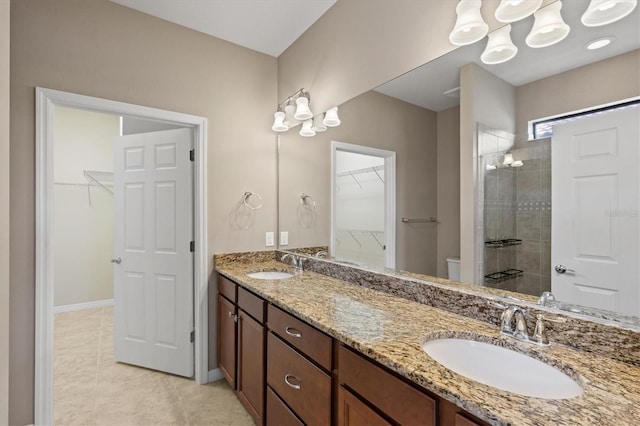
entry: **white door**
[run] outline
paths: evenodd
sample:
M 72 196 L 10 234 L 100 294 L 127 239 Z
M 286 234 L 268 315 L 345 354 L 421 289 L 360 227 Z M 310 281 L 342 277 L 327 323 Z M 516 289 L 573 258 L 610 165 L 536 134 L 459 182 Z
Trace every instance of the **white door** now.
M 193 375 L 194 365 L 192 336 L 193 326 L 193 254 L 190 249 L 190 243 L 193 239 L 193 193 L 192 163 L 189 158 L 193 143 L 191 128 L 123 136 L 115 139 L 114 184 L 115 225 L 114 259 L 121 262 L 114 264 L 114 337 L 115 356 L 118 361 L 189 377 Z
M 560 300 L 636 316 L 640 314 L 640 237 L 639 230 L 640 186 L 639 182 L 640 108 L 636 107 L 554 126 L 552 145 L 552 292 Z M 568 269 L 563 274 L 562 267 Z

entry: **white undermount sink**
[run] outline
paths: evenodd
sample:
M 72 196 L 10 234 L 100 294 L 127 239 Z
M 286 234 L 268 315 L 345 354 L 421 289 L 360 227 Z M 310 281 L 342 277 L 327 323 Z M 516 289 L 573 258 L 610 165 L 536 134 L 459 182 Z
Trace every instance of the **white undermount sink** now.
M 462 338 L 445 338 L 427 341 L 422 344 L 422 349 L 433 359 L 454 372 L 481 383 L 510 392 L 526 396 L 547 399 L 566 399 L 576 397 L 583 393 L 583 387 L 567 375 L 559 370 L 536 359 L 512 350 L 491 344 Z
M 257 279 L 268 280 L 278 280 L 287 279 L 293 277 L 293 274 L 287 272 L 281 271 L 261 271 L 257 272 L 249 273 L 246 275 L 251 278 Z

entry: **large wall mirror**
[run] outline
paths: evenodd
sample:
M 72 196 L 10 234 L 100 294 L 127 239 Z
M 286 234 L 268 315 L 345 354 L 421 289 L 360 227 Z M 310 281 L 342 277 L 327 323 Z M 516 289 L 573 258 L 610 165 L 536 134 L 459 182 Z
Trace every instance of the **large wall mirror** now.
M 533 22 L 533 17 L 512 24 L 511 36 L 519 51 L 513 60 L 497 65 L 486 65 L 479 60 L 487 41 L 464 46 L 339 106 L 342 125 L 310 138 L 299 136 L 296 129 L 279 135 L 279 230 L 288 232 L 288 244 L 278 247 L 324 258 L 332 243 L 331 141 L 395 152 L 396 160 L 395 268 L 399 270 L 444 278 L 448 276 L 447 260 L 460 256 L 461 216 L 472 215 L 476 224 L 474 284 L 536 296 L 551 290 L 559 274 L 554 268 L 556 222 L 552 221 L 558 189 L 553 186 L 552 172 L 559 176 L 569 158 L 552 158 L 556 153 L 548 133 L 554 126 L 541 124 L 533 138 L 531 122 L 625 102 L 636 102 L 640 96 L 640 8 L 624 19 L 608 25 L 586 28 L 579 20 L 589 1 L 564 1 L 561 15 L 572 30 L 564 40 L 550 47 L 534 49 L 524 43 Z M 637 308 L 621 308 L 610 294 L 619 290 L 595 286 L 590 292 L 562 292 L 562 303 L 578 312 L 580 304 L 618 312 L 620 318 L 638 322 Z M 474 193 L 463 195 L 476 198 L 474 211 L 460 211 L 460 196 L 461 128 L 474 127 Z M 637 235 L 640 219 L 636 195 L 636 205 L 608 214 L 607 220 L 631 222 Z M 640 259 L 635 259 L 629 296 L 640 307 Z M 601 49 L 586 49 L 591 41 L 612 36 L 611 44 Z M 606 254 L 598 241 L 589 241 L 592 253 Z M 481 111 L 475 114 L 463 113 L 468 122 L 461 121 L 461 107 Z M 370 240 L 384 250 L 385 241 Z M 634 154 L 633 163 L 637 170 L 640 156 Z M 569 263 L 564 278 L 573 274 Z M 342 170 L 344 179 L 354 179 Z M 360 261 L 360 266 L 377 268 Z

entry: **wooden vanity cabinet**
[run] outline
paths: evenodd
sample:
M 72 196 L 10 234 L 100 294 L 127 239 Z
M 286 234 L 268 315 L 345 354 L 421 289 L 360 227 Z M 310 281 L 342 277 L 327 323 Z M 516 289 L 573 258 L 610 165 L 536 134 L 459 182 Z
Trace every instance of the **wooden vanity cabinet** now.
M 257 425 L 264 425 L 265 397 L 265 350 L 266 346 L 265 333 L 266 302 L 261 298 L 257 296 L 220 275 L 219 284 L 218 307 L 218 365 L 226 379 L 235 390 L 238 398 Z
M 217 350 L 218 366 L 222 372 L 226 380 L 234 390 L 236 387 L 236 375 L 237 319 L 237 308 L 236 304 L 237 296 L 237 284 L 220 275 L 218 282 L 218 313 L 217 332 L 218 340 Z
M 338 426 L 371 425 L 418 425 L 465 426 L 483 426 L 488 424 L 476 419 L 455 405 L 434 395 L 429 395 L 423 390 L 401 378 L 401 377 L 342 344 L 339 349 L 338 398 Z
M 272 402 L 267 409 L 267 425 L 279 426 L 281 417 L 284 413 L 282 406 L 286 407 L 293 417 L 288 420 L 294 423 L 294 419 L 302 424 L 315 425 L 332 425 L 332 411 L 333 383 L 331 370 L 332 362 L 333 341 L 331 337 L 270 304 L 268 310 L 268 322 L 269 332 L 267 338 L 267 393 L 272 392 Z
M 237 358 L 237 395 L 257 425 L 264 425 L 265 387 L 265 326 L 266 304 L 264 300 L 243 288 L 239 287 L 238 292 Z

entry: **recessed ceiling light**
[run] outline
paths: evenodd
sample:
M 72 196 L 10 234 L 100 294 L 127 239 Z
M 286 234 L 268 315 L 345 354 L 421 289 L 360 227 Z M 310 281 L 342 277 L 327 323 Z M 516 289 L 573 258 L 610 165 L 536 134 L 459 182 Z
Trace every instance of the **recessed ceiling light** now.
M 589 50 L 594 50 L 602 48 L 608 45 L 615 40 L 615 37 L 611 36 L 606 36 L 608 37 L 603 37 L 589 42 L 585 47 Z

